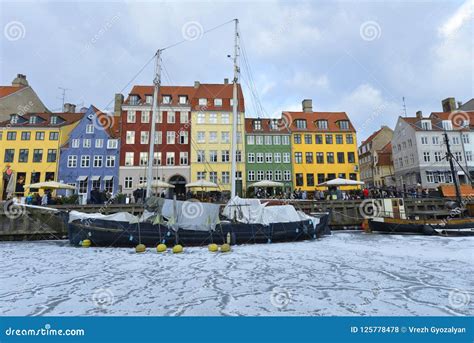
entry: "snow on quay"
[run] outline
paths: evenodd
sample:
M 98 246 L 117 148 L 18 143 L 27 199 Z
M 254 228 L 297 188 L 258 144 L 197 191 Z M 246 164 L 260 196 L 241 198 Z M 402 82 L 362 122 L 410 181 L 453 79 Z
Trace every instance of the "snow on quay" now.
M 0 242 L 0 314 L 12 316 L 73 315 L 141 315 L 187 316 L 268 315 L 275 316 L 386 315 L 473 315 L 474 239 L 413 236 L 394 236 L 357 233 L 338 232 L 318 241 L 292 243 L 234 246 L 231 254 L 209 253 L 206 247 L 186 248 L 183 254 L 157 254 L 155 248 L 149 248 L 145 254 L 136 254 L 133 249 L 115 248 L 84 248 L 70 247 L 66 241 Z

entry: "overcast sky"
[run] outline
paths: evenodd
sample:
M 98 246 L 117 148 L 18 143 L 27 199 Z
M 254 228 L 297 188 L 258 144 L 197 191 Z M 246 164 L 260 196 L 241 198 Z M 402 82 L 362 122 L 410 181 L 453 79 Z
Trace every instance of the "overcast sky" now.
M 153 77 L 153 63 L 149 64 L 130 86 L 124 87 L 150 59 L 158 48 L 186 39 L 185 43 L 165 51 L 163 57 L 164 72 L 163 84 L 192 85 L 195 80 L 210 83 L 222 82 L 224 78 L 232 78 L 232 61 L 226 56 L 233 53 L 233 23 L 228 24 L 204 34 L 207 30 L 235 18 L 239 18 L 241 35 L 251 73 L 241 57 L 241 66 L 247 116 L 278 116 L 283 110 L 299 110 L 303 99 L 312 98 L 314 111 L 346 111 L 358 129 L 359 142 L 383 124 L 392 126 L 403 112 L 402 97 L 406 98 L 408 116 L 421 109 L 425 114 L 441 110 L 441 99 L 452 96 L 463 103 L 473 97 L 473 14 L 474 0 L 462 1 L 405 1 L 401 2 L 359 1 L 330 2 L 326 1 L 244 1 L 239 3 L 227 1 L 145 2 L 10 2 L 0 1 L 1 24 L 0 83 L 8 86 L 17 73 L 23 73 L 45 103 L 52 111 L 61 108 L 60 87 L 68 88 L 66 101 L 85 105 L 93 104 L 102 109 L 110 104 L 116 91 L 128 94 L 132 84 L 151 84 Z M 255 96 L 249 89 L 250 79 L 255 85 Z M 256 104 L 257 98 L 263 111 Z

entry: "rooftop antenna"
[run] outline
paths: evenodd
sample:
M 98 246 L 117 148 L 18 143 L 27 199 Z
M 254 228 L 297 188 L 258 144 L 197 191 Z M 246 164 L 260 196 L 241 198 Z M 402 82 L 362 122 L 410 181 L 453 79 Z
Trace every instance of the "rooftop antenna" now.
M 62 105 L 61 110 L 65 109 L 64 108 L 65 101 L 66 97 L 66 92 L 71 89 L 66 88 L 62 87 L 58 87 L 62 92 L 62 93 L 61 97 L 58 98 L 62 100 Z
M 407 117 L 407 112 L 406 107 L 405 98 L 403 95 L 402 99 L 403 103 L 403 108 L 404 116 Z

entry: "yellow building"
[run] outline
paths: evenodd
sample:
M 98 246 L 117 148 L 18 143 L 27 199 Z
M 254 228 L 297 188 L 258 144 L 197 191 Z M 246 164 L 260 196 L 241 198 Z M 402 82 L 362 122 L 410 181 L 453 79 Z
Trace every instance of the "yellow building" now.
M 219 185 L 218 191 L 225 192 L 231 192 L 231 152 L 233 115 L 232 106 L 233 85 L 226 82 L 222 84 L 201 84 L 196 81 L 195 86 L 196 90 L 192 104 L 191 139 L 190 149 L 191 153 L 191 182 L 203 179 L 213 182 Z M 244 114 L 244 102 L 240 84 L 238 90 L 238 120 L 236 182 L 236 188 L 237 194 L 242 194 L 245 189 L 245 178 L 241 178 L 245 173 Z
M 57 180 L 60 147 L 66 143 L 70 132 L 76 126 L 83 115 L 82 113 L 32 113 L 23 115 L 13 114 L 9 120 L 0 123 L 0 160 L 2 171 L 2 178 L 0 182 L 0 197 L 4 200 L 7 196 L 7 185 L 13 175 L 14 192 L 21 197 L 24 193 L 24 186 L 33 183 L 53 180 Z M 42 190 L 38 191 L 42 194 Z
M 283 112 L 283 119 L 290 125 L 292 152 L 293 180 L 294 188 L 309 191 L 314 191 L 317 184 L 337 178 L 359 180 L 356 132 L 346 113 L 342 112 L 312 112 L 312 100 L 303 100 L 303 112 Z M 342 189 L 353 189 L 358 187 L 342 187 Z

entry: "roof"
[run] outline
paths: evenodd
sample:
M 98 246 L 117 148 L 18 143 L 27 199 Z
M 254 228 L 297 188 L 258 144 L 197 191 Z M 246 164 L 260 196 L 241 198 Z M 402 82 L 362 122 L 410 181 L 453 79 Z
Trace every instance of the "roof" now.
M 383 166 L 386 165 L 391 165 L 393 164 L 392 157 L 392 147 L 391 142 L 388 142 L 382 149 L 378 150 L 377 151 L 378 160 L 377 165 Z
M 0 86 L 0 98 L 2 98 L 12 94 L 27 87 L 23 86 Z
M 97 116 L 97 123 L 102 126 L 103 126 L 107 133 L 111 138 L 119 138 L 120 136 L 120 123 L 121 117 L 119 116 L 115 116 L 107 114 L 98 109 L 93 105 L 91 105 L 92 109 L 93 109 Z
M 289 130 L 288 123 L 284 119 L 280 118 L 245 118 L 245 131 L 247 134 L 254 133 L 262 133 L 283 134 L 289 134 Z M 260 120 L 261 124 L 261 130 L 255 130 L 253 123 L 256 120 Z M 272 129 L 270 123 L 275 120 L 277 121 L 276 129 Z
M 26 121 L 22 123 L 16 123 L 12 124 L 10 120 L 0 122 L 0 127 L 29 127 L 33 128 L 42 127 L 59 127 L 69 125 L 82 119 L 85 113 L 62 113 L 29 113 L 19 117 L 26 118 Z M 38 123 L 30 124 L 28 119 L 33 116 L 36 116 L 43 119 L 43 121 Z M 57 116 L 63 119 L 64 121 L 57 124 L 51 124 L 51 119 L 53 116 Z
M 293 132 L 310 132 L 314 131 L 323 132 L 356 132 L 355 128 L 350 121 L 348 115 L 344 112 L 283 112 L 283 117 L 286 117 L 291 124 L 289 129 Z M 324 130 L 318 128 L 315 122 L 319 120 L 328 120 L 328 129 Z M 307 128 L 305 129 L 298 128 L 296 125 L 296 120 L 303 119 L 307 121 Z M 341 130 L 338 125 L 339 121 L 349 121 L 349 130 Z
M 411 125 L 415 130 L 420 131 L 425 131 L 421 126 L 421 121 L 427 121 L 431 122 L 432 126 L 432 131 L 443 131 L 442 122 L 444 120 L 451 120 L 454 130 L 470 130 L 461 126 L 464 120 L 469 120 L 469 127 L 474 129 L 474 112 L 452 111 L 454 112 L 432 112 L 430 117 L 401 117 L 399 118 Z
M 229 100 L 233 98 L 233 84 L 232 83 L 228 84 L 200 84 L 196 89 L 192 103 L 192 108 L 198 110 L 203 108 L 199 104 L 199 99 L 204 98 L 208 100 L 207 105 L 204 110 L 232 111 L 232 107 Z M 244 98 L 241 85 L 237 83 L 238 112 L 244 112 L 245 110 Z M 222 106 L 215 106 L 213 99 L 222 99 Z
M 380 128 L 380 129 L 372 133 L 366 140 L 362 141 L 361 145 L 367 144 L 368 143 L 372 141 L 382 130 L 382 128 Z
M 171 95 L 171 105 L 175 106 L 179 106 L 179 96 L 183 95 L 187 96 L 190 101 L 196 90 L 193 86 L 160 86 L 160 95 L 159 93 L 160 102 L 161 104 L 164 95 Z M 139 98 L 139 104 L 141 105 L 145 104 L 146 95 L 153 96 L 154 90 L 154 85 L 135 85 L 130 92 L 129 95 L 123 104 L 129 104 L 130 96 L 133 95 L 137 95 Z

